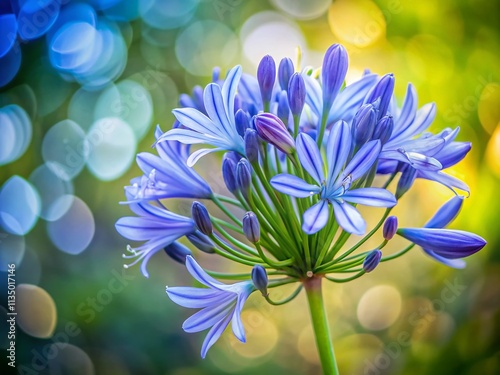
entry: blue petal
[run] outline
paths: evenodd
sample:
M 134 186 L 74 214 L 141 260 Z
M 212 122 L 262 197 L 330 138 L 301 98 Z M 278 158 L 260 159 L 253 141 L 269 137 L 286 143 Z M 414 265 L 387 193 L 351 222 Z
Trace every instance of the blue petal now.
M 338 120 L 350 121 L 359 107 L 363 104 L 364 99 L 370 89 L 377 80 L 378 78 L 376 74 L 368 74 L 347 86 L 342 90 L 335 100 L 330 111 L 328 119 L 328 123 L 332 123 Z
M 218 144 L 221 138 L 219 136 L 206 133 L 201 133 L 188 129 L 172 129 L 161 136 L 154 145 L 158 145 L 160 142 L 167 141 L 177 141 L 186 144 L 200 144 L 204 143 L 213 144 Z
M 173 302 L 183 307 L 190 308 L 204 308 L 220 301 L 222 296 L 227 294 L 223 291 L 205 288 L 187 287 L 168 287 L 165 292 Z
M 470 190 L 467 184 L 456 178 L 450 175 L 444 173 L 440 171 L 423 171 L 421 169 L 418 173 L 418 177 L 438 182 L 449 188 L 453 191 L 453 187 L 454 187 L 467 192 L 470 193 Z
M 424 249 L 423 250 L 423 251 L 435 260 L 443 264 L 456 269 L 461 269 L 465 268 L 466 264 L 466 262 L 462 259 L 449 259 L 442 257 L 438 255 L 434 252 L 430 250 Z
M 187 128 L 202 134 L 206 134 L 211 135 L 215 137 L 224 137 L 224 134 L 220 128 L 216 126 L 212 120 L 205 115 L 199 111 L 193 108 L 179 108 L 172 111 L 178 122 Z M 172 132 L 177 129 L 173 129 L 165 133 L 164 135 L 168 134 Z M 164 136 L 163 136 L 158 139 L 164 139 Z
M 442 150 L 445 145 L 445 139 L 438 135 L 425 138 L 422 137 L 405 143 L 399 146 L 409 152 L 413 152 L 423 154 L 427 156 L 432 156 Z
M 361 189 L 350 190 L 341 196 L 341 198 L 349 202 L 359 204 L 378 207 L 391 207 L 395 205 L 397 201 L 393 194 L 385 189 L 379 188 L 359 188 Z
M 250 294 L 253 290 L 253 287 L 247 292 L 245 292 L 239 295 L 235 309 L 233 315 L 231 323 L 233 333 L 241 342 L 245 343 L 246 339 L 245 330 L 241 318 L 241 312 L 246 301 Z
M 164 237 L 166 241 L 171 238 L 176 239 L 191 231 L 193 228 L 190 223 L 174 222 L 164 222 L 153 218 L 135 217 L 123 217 L 118 220 L 115 225 L 116 230 L 124 237 L 134 241 L 145 241 L 158 236 Z
M 236 92 L 239 84 L 242 73 L 242 68 L 238 65 L 233 68 L 228 72 L 225 80 L 222 87 L 222 96 L 227 115 L 231 124 L 235 124 L 234 113 L 234 104 Z
M 221 320 L 212 327 L 208 333 L 203 343 L 201 351 L 201 358 L 205 358 L 207 353 L 210 348 L 220 337 L 228 325 L 231 319 L 230 314 L 228 316 Z
M 326 200 L 322 200 L 317 203 L 304 212 L 302 229 L 305 233 L 309 234 L 313 234 L 317 232 L 323 228 L 327 224 L 330 212 L 328 203 Z
M 329 187 L 333 186 L 336 179 L 345 164 L 350 152 L 352 144 L 352 137 L 349 125 L 344 121 L 339 121 L 333 125 L 329 135 L 326 148 L 326 152 L 328 164 L 328 171 L 327 182 Z
M 454 165 L 461 161 L 467 154 L 471 148 L 471 142 L 452 142 L 444 147 L 441 151 L 434 155 L 435 158 L 439 160 L 443 167 L 445 169 Z
M 306 102 L 312 110 L 318 117 L 321 116 L 323 104 L 322 94 L 322 90 L 320 85 L 318 81 L 310 76 L 306 74 L 302 74 L 306 88 Z
M 270 181 L 270 183 L 273 187 L 275 189 L 282 193 L 298 198 L 302 198 L 310 196 L 319 193 L 321 189 L 319 186 L 309 184 L 300 178 L 296 176 L 288 174 L 281 174 L 273 177 Z
M 204 91 L 204 104 L 208 115 L 218 129 L 220 133 L 224 134 L 225 138 L 230 139 L 234 139 L 236 140 L 241 137 L 237 132 L 234 123 L 230 123 L 225 107 L 220 86 L 216 84 L 212 83 L 207 85 Z
M 351 181 L 355 181 L 364 175 L 372 166 L 377 159 L 380 153 L 381 148 L 381 144 L 379 140 L 374 140 L 367 143 L 361 147 L 348 164 L 342 173 L 340 177 L 336 182 L 336 186 L 342 184 L 342 181 L 349 176 L 351 176 Z
M 196 164 L 198 160 L 210 153 L 215 152 L 222 151 L 225 149 L 221 148 L 214 148 L 210 149 L 200 149 L 192 153 L 187 160 L 187 166 L 192 167 Z
M 463 203 L 464 198 L 461 196 L 455 196 L 443 205 L 441 207 L 436 213 L 425 225 L 426 228 L 443 228 L 453 221 L 459 213 Z
M 224 291 L 226 289 L 227 285 L 221 283 L 213 278 L 204 271 L 197 263 L 192 256 L 187 255 L 186 260 L 186 267 L 188 271 L 197 281 L 206 286 Z
M 407 91 L 406 94 L 401 111 L 395 122 L 394 139 L 398 134 L 402 133 L 411 125 L 415 118 L 417 107 L 418 102 L 416 89 L 410 82 L 407 87 Z
M 486 245 L 486 241 L 478 235 L 468 232 L 457 230 L 444 229 L 426 228 L 403 228 L 398 230 L 398 234 L 412 242 L 422 247 L 432 251 L 441 256 L 450 259 L 462 258 L 473 254 L 480 250 Z
M 393 144 L 409 139 L 418 134 L 419 134 L 429 127 L 436 115 L 436 107 L 434 103 L 428 103 L 422 107 L 418 110 L 415 118 L 412 124 L 398 134 L 393 137 L 389 143 Z
M 304 133 L 300 133 L 296 140 L 296 147 L 299 159 L 303 167 L 320 186 L 325 179 L 323 169 L 323 163 L 321 155 L 316 142 L 308 135 Z
M 363 235 L 366 230 L 366 223 L 359 212 L 355 208 L 349 204 L 344 202 L 340 202 L 333 200 L 332 202 L 334 210 L 335 217 L 339 225 L 346 231 L 353 234 L 359 235 Z
M 427 171 L 436 171 L 442 169 L 441 163 L 436 159 L 419 153 L 411 152 L 407 152 L 402 149 L 395 150 L 383 151 L 379 154 L 381 159 L 397 160 L 409 164 L 414 168 L 418 170 Z
M 184 321 L 182 327 L 185 332 L 192 333 L 199 332 L 207 329 L 215 324 L 226 316 L 231 314 L 231 311 L 234 307 L 234 300 L 236 296 L 226 295 L 216 303 L 197 312 Z

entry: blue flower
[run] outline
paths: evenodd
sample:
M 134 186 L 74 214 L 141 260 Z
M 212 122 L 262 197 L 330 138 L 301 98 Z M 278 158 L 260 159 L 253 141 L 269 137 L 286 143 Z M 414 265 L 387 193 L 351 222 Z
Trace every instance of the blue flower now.
M 401 228 L 396 232 L 401 236 L 422 247 L 423 251 L 436 260 L 444 264 L 454 268 L 465 268 L 465 263 L 461 258 L 469 256 L 480 250 L 486 245 L 486 241 L 478 235 L 460 230 L 441 229 L 448 225 L 458 214 L 462 205 L 463 197 L 455 196 L 443 205 L 429 221 L 425 224 L 424 228 Z
M 155 200 L 169 198 L 210 198 L 213 194 L 211 189 L 207 182 L 203 180 L 195 170 L 186 164 L 189 154 L 189 146 L 182 144 L 177 141 L 164 141 L 156 145 L 157 150 L 159 157 L 150 153 L 139 153 L 137 156 L 137 163 L 143 172 L 144 176 L 136 178 L 131 181 L 131 185 L 125 188 L 128 195 L 132 197 L 132 202 L 147 200 Z M 157 140 L 163 133 L 158 126 L 155 133 Z
M 279 174 L 271 179 L 271 185 L 280 192 L 296 197 L 302 198 L 316 194 L 320 194 L 321 200 L 304 212 L 302 229 L 309 234 L 315 233 L 325 226 L 329 218 L 329 203 L 333 206 L 335 217 L 340 226 L 349 233 L 361 235 L 366 231 L 366 224 L 360 213 L 349 203 L 362 204 L 371 206 L 386 207 L 394 206 L 397 202 L 394 196 L 385 189 L 368 187 L 349 190 L 352 184 L 365 175 L 377 159 L 381 146 L 378 140 L 367 142 L 344 167 L 351 151 L 352 137 L 349 125 L 342 121 L 335 124 L 330 133 L 326 148 L 326 154 L 328 162 L 327 174 L 325 177 L 322 157 L 315 141 L 305 133 L 301 133 L 297 138 L 297 151 L 301 164 L 318 185 L 313 185 L 296 176 L 288 174 Z
M 246 342 L 245 330 L 241 318 L 241 312 L 246 301 L 249 296 L 256 289 L 251 281 L 245 281 L 229 285 L 221 283 L 210 276 L 197 264 L 193 257 L 188 255 L 186 258 L 186 266 L 189 273 L 199 282 L 209 288 L 183 287 L 167 287 L 166 292 L 170 299 L 175 303 L 183 307 L 201 309 L 185 321 L 182 327 L 184 331 L 190 333 L 203 331 L 211 327 L 202 345 L 201 354 L 203 359 L 212 345 L 216 342 L 227 327 L 231 321 L 233 334 L 242 342 Z
M 129 254 L 123 257 L 129 259 L 136 258 L 131 264 L 124 266 L 127 268 L 142 261 L 141 268 L 141 272 L 145 277 L 149 277 L 147 269 L 147 263 L 154 254 L 171 244 L 180 237 L 194 232 L 196 228 L 192 219 L 187 217 L 182 216 L 169 211 L 164 208 L 145 203 L 130 203 L 130 209 L 139 216 L 120 218 L 115 225 L 117 231 L 124 237 L 133 241 L 146 241 L 143 245 L 136 248 L 128 247 Z
M 238 132 L 235 123 L 235 98 L 236 92 L 241 76 L 241 67 L 237 66 L 228 72 L 226 79 L 221 87 L 216 83 L 211 83 L 205 87 L 203 98 L 204 100 L 204 106 L 208 116 L 194 108 L 184 108 L 174 109 L 173 113 L 176 118 L 183 127 L 174 129 L 168 131 L 158 138 L 157 142 L 172 140 L 187 144 L 208 144 L 216 147 L 215 148 L 203 149 L 198 150 L 191 154 L 187 160 L 187 165 L 191 167 L 202 157 L 207 154 L 212 152 L 224 150 L 231 150 L 244 155 L 244 143 L 243 138 Z

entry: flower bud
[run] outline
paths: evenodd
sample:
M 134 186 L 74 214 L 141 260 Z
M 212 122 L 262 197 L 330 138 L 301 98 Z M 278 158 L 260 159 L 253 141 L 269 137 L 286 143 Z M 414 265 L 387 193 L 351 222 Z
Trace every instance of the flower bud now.
M 333 102 L 338 94 L 346 76 L 348 65 L 348 57 L 347 52 L 343 46 L 339 44 L 333 44 L 327 51 L 324 57 L 321 74 L 322 74 L 323 96 L 323 106 L 326 111 L 329 111 Z
M 288 96 L 290 109 L 293 115 L 296 116 L 300 115 L 303 109 L 305 103 L 306 95 L 306 89 L 304 80 L 302 76 L 298 73 L 294 73 L 290 79 L 288 90 Z
M 358 147 L 364 145 L 367 141 L 371 139 L 372 137 L 377 120 L 377 114 L 375 109 L 372 104 L 363 104 L 357 112 L 354 117 L 352 122 L 352 126 L 354 133 L 355 142 Z
M 397 199 L 400 199 L 411 187 L 412 186 L 415 179 L 416 178 L 417 170 L 412 167 L 408 165 L 405 165 L 402 169 L 402 174 L 398 182 L 398 183 L 395 195 Z
M 278 78 L 280 86 L 282 90 L 287 90 L 290 78 L 294 72 L 294 66 L 292 60 L 289 58 L 283 58 L 280 62 L 278 70 Z
M 370 251 L 366 257 L 363 263 L 363 268 L 366 273 L 368 273 L 372 271 L 377 267 L 380 262 L 382 255 L 382 254 L 381 250 L 377 249 Z
M 212 70 L 212 82 L 216 82 L 218 81 L 220 77 L 220 73 L 221 71 L 220 67 L 214 67 Z
M 255 265 L 252 270 L 251 273 L 252 281 L 256 289 L 257 289 L 261 292 L 263 296 L 267 296 L 268 294 L 267 289 L 268 283 L 268 279 L 267 272 L 263 266 L 259 265 Z
M 259 153 L 259 143 L 258 136 L 257 132 L 253 129 L 246 129 L 245 136 L 244 135 L 245 146 L 245 150 L 246 156 L 249 162 L 252 163 L 258 161 Z
M 236 163 L 232 158 L 228 156 L 228 153 L 226 153 L 223 158 L 222 165 L 222 174 L 224 182 L 227 188 L 231 193 L 235 193 L 237 190 L 237 185 L 235 173 L 236 171 Z
M 195 104 L 190 96 L 184 93 L 180 95 L 179 100 L 179 105 L 184 108 L 188 107 L 189 108 L 195 108 Z
M 165 247 L 164 250 L 166 253 L 168 255 L 174 260 L 182 264 L 185 264 L 186 258 L 186 256 L 191 255 L 192 255 L 192 252 L 185 246 L 176 241 L 171 244 Z
M 276 68 L 275 63 L 272 57 L 267 55 L 262 58 L 259 64 L 257 72 L 257 77 L 260 89 L 263 102 L 266 103 L 270 102 L 275 81 L 276 73 Z
M 282 121 L 285 125 L 285 127 L 288 122 L 289 118 L 290 110 L 288 102 L 288 97 L 287 92 L 283 90 L 280 94 L 279 96 L 278 103 L 277 115 Z
M 246 129 L 249 127 L 249 119 L 247 115 L 243 110 L 239 109 L 235 114 L 235 123 L 237 131 L 240 136 L 244 137 Z
M 246 237 L 250 242 L 255 243 L 259 242 L 260 238 L 260 225 L 256 216 L 253 212 L 247 212 L 243 218 L 243 231 Z
M 210 254 L 215 253 L 215 246 L 213 242 L 205 235 L 199 231 L 194 232 L 186 235 L 186 238 L 198 249 L 203 252 L 208 253 Z
M 204 113 L 206 113 L 206 110 L 204 104 L 203 95 L 203 91 L 202 87 L 197 85 L 193 88 L 192 95 L 192 99 L 194 104 L 194 108 L 195 108 Z
M 238 188 L 245 194 L 248 190 L 251 184 L 252 174 L 251 167 L 247 159 L 242 158 L 236 166 L 236 179 Z
M 392 134 L 392 132 L 394 128 L 394 124 L 393 117 L 389 115 L 385 115 L 387 116 L 382 117 L 376 126 L 374 131 L 373 134 L 372 139 L 379 139 L 382 145 L 384 145 L 390 138 Z
M 295 148 L 295 144 L 294 140 L 281 120 L 276 116 L 270 113 L 262 113 L 255 116 L 255 126 L 259 136 L 267 142 L 273 145 L 281 151 L 288 154 L 292 152 Z
M 394 75 L 391 73 L 383 76 L 372 89 L 368 94 L 365 100 L 365 103 L 371 103 L 375 101 L 380 97 L 380 102 L 378 116 L 378 120 L 385 116 L 391 100 L 392 100 L 392 97 L 394 89 Z
M 197 227 L 200 232 L 206 235 L 211 235 L 213 230 L 212 225 L 209 214 L 205 206 L 201 202 L 194 201 L 192 205 L 192 217 Z
M 383 235 L 384 239 L 388 241 L 392 239 L 396 233 L 396 232 L 398 228 L 398 220 L 396 216 L 391 216 L 386 219 L 386 220 L 384 224 L 383 231 Z

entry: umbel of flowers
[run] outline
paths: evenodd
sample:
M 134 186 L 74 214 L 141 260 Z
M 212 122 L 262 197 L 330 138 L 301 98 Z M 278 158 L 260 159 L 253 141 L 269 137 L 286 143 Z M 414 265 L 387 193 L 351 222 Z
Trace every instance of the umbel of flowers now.
M 471 147 L 471 143 L 455 141 L 459 130 L 447 128 L 434 135 L 427 131 L 437 112 L 433 103 L 418 107 L 416 89 L 409 83 L 402 107 L 398 106 L 393 94 L 395 77 L 391 74 L 380 76 L 366 72 L 359 80 L 344 86 L 349 57 L 342 45 L 334 44 L 327 50 L 320 71 L 309 68 L 298 70 L 288 57 L 280 61 L 278 68 L 271 56 L 264 56 L 258 68 L 257 77 L 242 73 L 240 65 L 235 67 L 221 80 L 218 69 L 214 69 L 213 81 L 204 88 L 196 87 L 191 96 L 181 95 L 179 108 L 173 110 L 176 120 L 172 130 L 163 132 L 157 127 L 155 147 L 158 155 L 139 153 L 137 162 L 143 173 L 126 187 L 127 202 L 136 216 L 120 218 L 116 224 L 117 231 L 129 240 L 143 242 L 139 247 L 128 248 L 131 265 L 141 263 L 142 273 L 147 277 L 147 264 L 154 254 L 163 250 L 174 260 L 185 264 L 188 272 L 205 287 L 167 287 L 167 295 L 176 305 L 199 310 L 182 324 L 186 332 L 208 331 L 201 349 L 202 358 L 230 323 L 234 334 L 240 341 L 245 342 L 245 331 L 240 315 L 248 296 L 258 289 L 269 303 L 279 305 L 290 301 L 304 289 L 307 295 L 318 348 L 324 373 L 338 374 L 320 287 L 323 280 L 340 283 L 353 280 L 373 271 L 379 263 L 395 259 L 417 246 L 436 261 L 455 268 L 464 268 L 463 258 L 473 254 L 485 246 L 485 241 L 476 234 L 445 228 L 457 215 L 464 200 L 457 191 L 468 192 L 467 185 L 444 171 L 465 157 Z M 417 178 L 431 180 L 448 187 L 452 196 L 421 229 L 400 227 L 397 218 L 390 215 L 392 209 L 411 187 Z M 234 275 L 206 271 L 197 263 L 190 249 L 177 241 L 183 237 L 199 250 L 249 267 L 247 273 Z M 224 194 L 214 191 L 196 171 L 195 163 L 209 153 L 222 153 L 222 162 L 212 167 L 221 170 L 227 190 Z M 357 206 L 384 207 L 384 212 L 376 225 L 369 229 Z M 171 198 L 193 199 L 191 217 L 182 216 L 168 209 Z M 410 241 L 408 246 L 395 253 L 384 254 L 384 247 L 396 234 Z M 273 288 L 295 282 L 298 288 L 288 297 L 279 301 L 273 299 Z M 380 245 L 375 249 L 362 246 L 373 236 L 380 237 Z M 383 186 L 373 186 L 376 174 L 386 175 Z M 209 212 L 203 201 L 212 201 L 220 210 Z M 346 247 L 346 242 L 353 234 L 359 240 L 354 246 Z M 215 278 L 240 280 L 233 284 L 222 283 Z M 192 144 L 208 146 L 190 152 Z M 388 189 L 394 179 L 395 189 Z

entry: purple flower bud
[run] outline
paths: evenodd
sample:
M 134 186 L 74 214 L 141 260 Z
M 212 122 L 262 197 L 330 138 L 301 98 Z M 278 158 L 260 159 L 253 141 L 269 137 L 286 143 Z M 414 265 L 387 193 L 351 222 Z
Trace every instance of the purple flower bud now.
M 290 110 L 288 102 L 288 97 L 287 92 L 283 90 L 279 95 L 278 106 L 277 114 L 280 119 L 282 120 L 285 125 L 288 123 L 289 118 Z
M 411 187 L 416 178 L 417 170 L 410 166 L 406 165 L 405 165 L 402 170 L 402 174 L 398 182 L 398 183 L 395 195 L 397 199 L 400 199 Z
M 354 133 L 355 142 L 358 147 L 364 145 L 367 141 L 371 139 L 374 131 L 375 125 L 377 121 L 377 113 L 375 109 L 372 104 L 363 104 L 359 109 L 355 115 L 353 119 L 352 126 Z
M 363 263 L 363 268 L 366 273 L 368 273 L 372 271 L 377 267 L 380 262 L 382 255 L 382 254 L 381 250 L 377 249 L 370 251 L 366 257 Z
M 236 172 L 236 163 L 233 158 L 229 157 L 227 152 L 223 157 L 222 166 L 222 173 L 224 182 L 227 188 L 230 192 L 234 194 L 237 190 L 237 186 L 235 174 Z
M 373 134 L 372 139 L 379 139 L 382 145 L 384 145 L 390 138 L 392 134 L 392 132 L 394 128 L 394 124 L 393 117 L 389 115 L 385 115 L 387 116 L 382 117 L 376 126 Z
M 276 74 L 276 68 L 275 63 L 272 57 L 266 54 L 260 62 L 258 68 L 257 73 L 257 77 L 261 93 L 262 99 L 264 103 L 268 103 L 271 99 L 272 93 L 274 86 Z
M 267 272 L 263 266 L 259 265 L 255 265 L 252 270 L 251 273 L 252 281 L 256 289 L 257 289 L 261 292 L 263 296 L 267 296 L 267 292 L 268 280 Z
M 201 203 L 195 200 L 192 205 L 192 217 L 199 231 L 204 234 L 208 236 L 212 234 L 213 230 L 212 225 L 209 214 L 205 206 Z
M 244 140 L 245 142 L 245 151 L 247 159 L 252 163 L 258 161 L 259 153 L 259 143 L 258 136 L 257 132 L 253 129 L 246 129 Z
M 294 73 L 290 79 L 288 89 L 288 96 L 290 109 L 293 115 L 296 116 L 300 115 L 303 109 L 305 103 L 306 95 L 306 89 L 304 80 L 302 76 L 298 73 Z
M 205 235 L 199 231 L 195 231 L 194 233 L 187 234 L 186 237 L 196 248 L 203 252 L 208 253 L 210 254 L 215 253 L 215 246 L 213 242 Z
M 294 66 L 292 60 L 289 58 L 283 58 L 280 62 L 278 70 L 278 78 L 280 86 L 282 90 L 287 90 L 290 78 L 294 72 Z
M 396 233 L 396 232 L 398 228 L 398 220 L 396 216 L 391 216 L 386 219 L 386 220 L 384 224 L 383 231 L 383 235 L 384 239 L 388 241 L 392 239 Z
M 256 215 L 252 212 L 247 212 L 243 218 L 242 225 L 243 223 L 243 231 L 246 237 L 250 242 L 255 243 L 259 242 L 260 238 L 260 225 Z
M 206 110 L 204 104 L 203 95 L 203 91 L 202 87 L 197 85 L 193 88 L 192 95 L 192 99 L 194 103 L 194 108 L 195 108 L 204 113 L 206 113 Z
M 333 102 L 338 94 L 346 76 L 348 65 L 348 57 L 347 52 L 343 46 L 339 44 L 333 44 L 327 51 L 324 57 L 322 68 L 323 104 L 324 111 L 329 111 Z
M 237 163 L 236 169 L 236 179 L 238 188 L 244 193 L 246 193 L 251 184 L 252 174 L 251 168 L 250 164 L 247 159 L 243 158 Z
M 185 264 L 186 258 L 186 256 L 191 255 L 192 255 L 192 252 L 185 246 L 176 241 L 164 248 L 165 251 L 167 255 L 168 255 L 174 260 L 182 264 Z
M 220 67 L 214 67 L 212 71 L 212 82 L 216 82 L 218 81 L 220 77 L 220 73 L 221 71 Z
M 180 106 L 186 108 L 186 107 L 191 108 L 195 108 L 195 104 L 189 95 L 185 94 L 181 94 L 179 98 L 179 102 Z
M 240 109 L 236 111 L 235 118 L 235 123 L 237 131 L 240 136 L 244 137 L 246 129 L 249 127 L 249 119 L 247 115 L 243 110 Z
M 378 116 L 378 120 L 385 116 L 391 100 L 393 95 L 395 79 L 392 73 L 383 76 L 372 89 L 368 94 L 365 100 L 365 103 L 371 103 L 380 98 L 380 102 Z
M 281 120 L 276 116 L 270 113 L 262 113 L 255 116 L 255 126 L 259 136 L 267 142 L 278 148 L 281 151 L 288 154 L 292 152 L 295 148 L 295 144 L 294 140 Z

